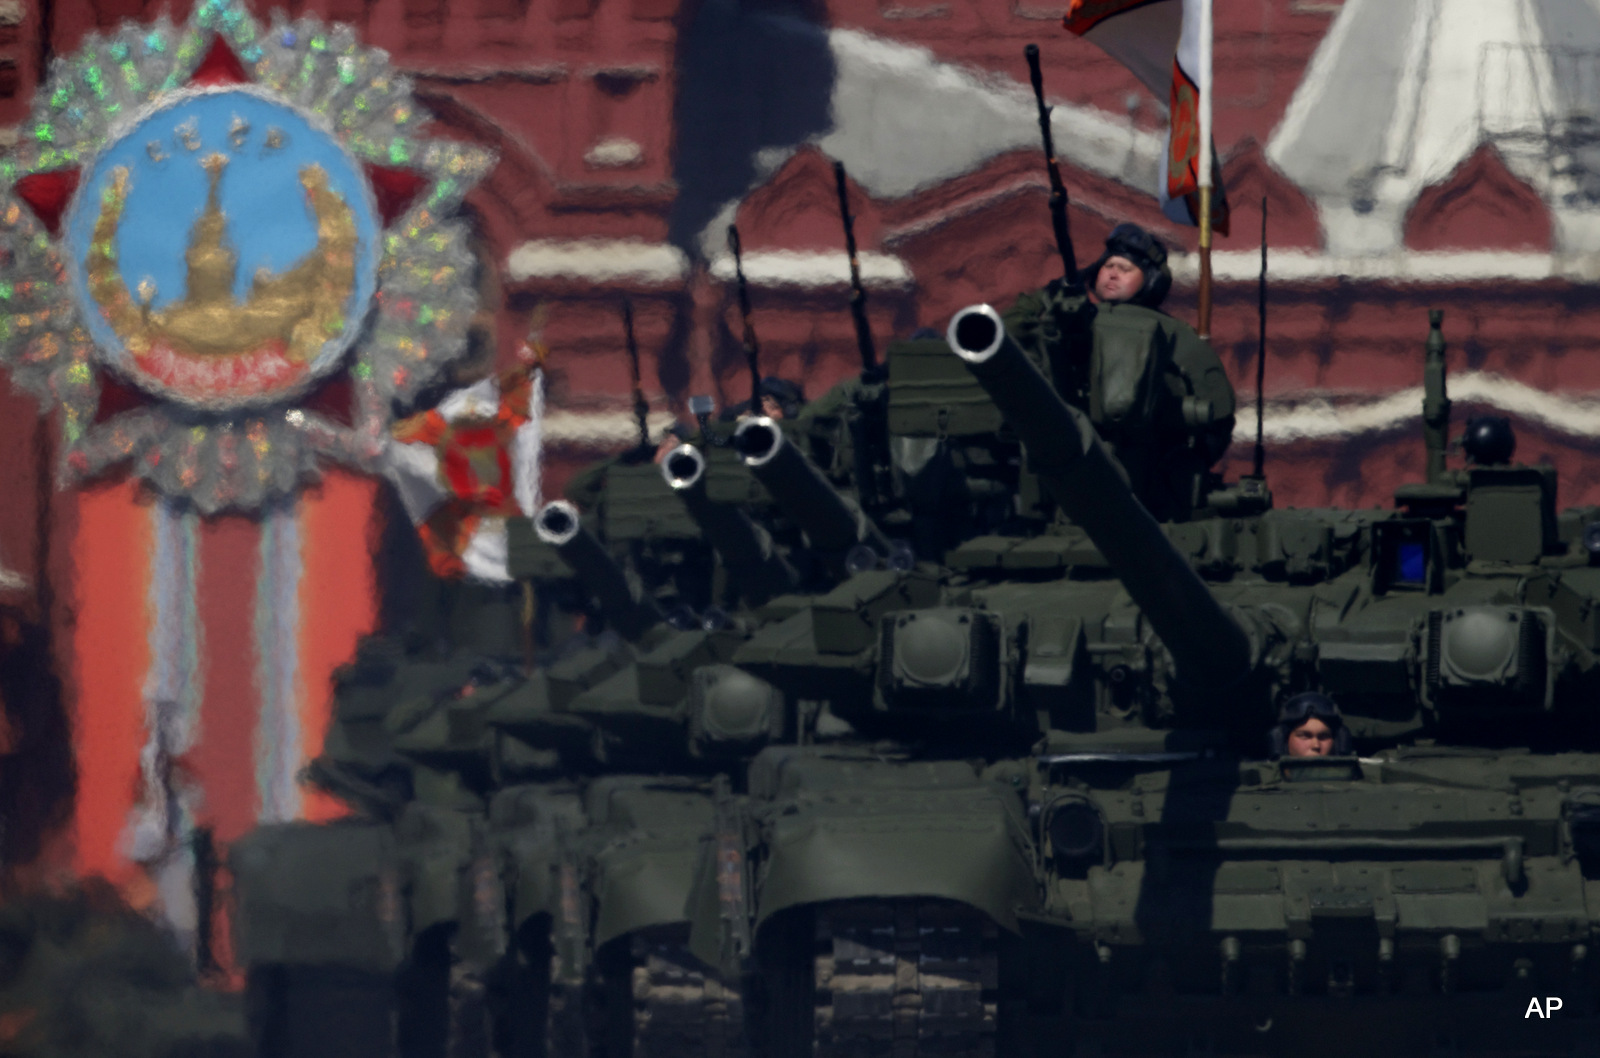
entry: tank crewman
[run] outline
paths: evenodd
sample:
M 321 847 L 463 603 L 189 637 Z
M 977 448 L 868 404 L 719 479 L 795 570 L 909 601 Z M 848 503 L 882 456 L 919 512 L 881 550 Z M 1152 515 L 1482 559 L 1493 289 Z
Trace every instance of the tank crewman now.
M 696 430 L 679 422 L 675 422 L 667 428 L 655 450 L 653 458 L 653 463 L 660 464 L 668 454 L 683 444 L 693 442 L 696 436 Z
M 1270 734 L 1270 750 L 1273 757 L 1340 756 L 1350 755 L 1353 751 L 1351 735 L 1335 703 L 1328 696 L 1315 692 L 1304 692 L 1291 697 L 1280 710 L 1279 721 Z
M 1214 350 L 1190 326 L 1158 310 L 1172 284 L 1166 251 L 1159 241 L 1135 224 L 1123 223 L 1113 228 L 1101 257 L 1083 270 L 1079 288 L 1058 281 L 1043 290 L 1021 296 L 1005 314 L 1007 329 L 1050 377 L 1065 399 L 1085 412 L 1126 469 L 1138 496 L 1159 520 L 1180 519 L 1189 515 L 1201 494 L 1200 483 L 1231 442 L 1235 405 L 1234 391 Z
M 792 419 L 798 416 L 806 403 L 802 387 L 796 382 L 774 376 L 762 377 L 759 384 L 760 414 L 776 420 Z M 722 421 L 733 421 L 744 418 L 750 413 L 750 401 L 745 401 L 726 408 L 721 415 Z

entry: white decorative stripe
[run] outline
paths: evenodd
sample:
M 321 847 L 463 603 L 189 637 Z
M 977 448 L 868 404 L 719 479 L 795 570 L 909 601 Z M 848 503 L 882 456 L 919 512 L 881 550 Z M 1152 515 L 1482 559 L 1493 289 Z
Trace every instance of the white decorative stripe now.
M 849 258 L 842 248 L 837 251 L 773 251 L 746 253 L 741 258 L 744 273 L 749 283 L 758 286 L 791 286 L 808 287 L 841 286 L 850 284 Z M 908 288 L 914 279 L 909 267 L 900 257 L 865 250 L 857 255 L 863 285 L 882 288 Z M 711 259 L 710 274 L 723 282 L 732 282 L 737 278 L 731 254 L 723 253 Z
M 516 501 L 523 514 L 532 517 L 542 504 L 541 485 L 541 470 L 545 408 L 545 382 L 542 368 L 536 368 L 531 379 L 528 414 L 528 421 L 516 431 L 512 461 Z
M 181 779 L 173 763 L 196 743 L 202 691 L 200 628 L 197 601 L 198 555 L 198 515 L 162 499 L 150 508 L 154 541 L 149 594 L 151 620 L 149 636 L 150 666 L 143 689 L 146 741 L 140 752 L 141 790 L 125 837 L 129 859 L 145 865 L 156 882 L 162 919 L 183 947 L 190 947 L 196 934 L 197 910 L 194 903 L 192 837 L 194 793 Z
M 1422 390 L 1419 385 L 1383 394 L 1323 394 L 1270 398 L 1266 403 L 1265 439 L 1272 442 L 1330 439 L 1401 428 L 1414 424 L 1421 414 Z M 1586 394 L 1552 393 L 1493 372 L 1461 371 L 1448 376 L 1449 395 L 1457 405 L 1470 404 L 1509 414 L 1554 431 L 1586 439 L 1600 434 L 1600 392 Z M 631 444 L 637 439 L 637 423 L 631 411 L 582 412 L 551 409 L 544 416 L 543 438 L 550 445 L 591 448 Z M 1235 442 L 1252 443 L 1255 435 L 1254 394 L 1239 393 Z M 656 411 L 648 417 L 653 438 L 677 420 L 670 412 Z
M 257 683 L 262 693 L 254 747 L 260 823 L 280 823 L 300 817 L 302 800 L 297 778 L 303 752 L 298 704 L 298 634 L 299 588 L 303 572 L 297 511 L 292 501 L 268 507 L 261 518 L 260 557 L 254 619 Z
M 631 411 L 608 411 L 582 412 L 550 410 L 544 415 L 542 433 L 545 444 L 590 447 L 636 444 L 638 438 L 637 420 Z M 678 419 L 671 412 L 656 411 L 649 414 L 647 420 L 651 436 L 657 438 Z
M 1267 400 L 1264 433 L 1265 440 L 1280 443 L 1308 440 L 1339 439 L 1413 426 L 1420 419 L 1423 395 L 1420 384 L 1379 396 L 1356 397 L 1340 400 L 1327 396 Z M 1451 374 L 1447 383 L 1450 396 L 1456 404 L 1478 404 L 1492 410 L 1507 413 L 1556 432 L 1587 439 L 1600 433 L 1600 393 L 1584 394 L 1552 393 L 1497 374 L 1475 370 Z M 1255 435 L 1254 396 L 1241 394 L 1234 438 L 1236 443 L 1252 443 Z
M 688 273 L 688 258 L 674 245 L 633 240 L 534 240 L 521 244 L 509 254 L 506 265 L 508 277 L 513 281 L 536 279 L 574 279 L 598 282 L 627 280 L 666 284 L 681 282 Z
M 509 542 L 505 519 L 500 517 L 483 517 L 468 541 L 460 556 L 469 578 L 484 583 L 502 585 L 511 583 L 513 579 L 508 572 L 508 554 Z
M 1504 251 L 1417 252 L 1409 251 L 1375 255 L 1331 255 L 1298 250 L 1271 250 L 1269 258 L 1268 283 L 1345 278 L 1364 281 L 1424 283 L 1478 282 L 1489 280 L 1538 281 L 1554 279 L 1591 283 L 1600 278 L 1600 253 L 1564 254 Z M 1225 282 L 1256 282 L 1260 272 L 1260 249 L 1212 251 L 1213 278 Z M 1197 254 L 1174 254 L 1168 259 L 1176 284 L 1197 284 L 1199 271 Z
M 552 63 L 499 66 L 487 64 L 455 67 L 443 69 L 410 64 L 403 59 L 396 62 L 417 80 L 459 84 L 472 84 L 495 80 L 520 81 L 533 84 L 551 84 L 566 80 L 571 73 L 565 63 Z

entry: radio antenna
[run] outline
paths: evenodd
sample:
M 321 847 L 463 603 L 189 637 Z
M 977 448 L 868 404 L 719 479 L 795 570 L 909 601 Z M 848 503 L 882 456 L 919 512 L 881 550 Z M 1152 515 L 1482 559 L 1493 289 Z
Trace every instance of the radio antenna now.
M 742 251 L 740 238 L 736 225 L 730 224 L 727 231 L 729 245 L 734 261 L 737 285 L 737 292 L 742 322 L 742 341 L 751 378 L 751 395 L 750 404 L 751 414 L 761 414 L 759 359 L 759 348 L 751 317 L 751 306 L 746 277 L 742 269 Z
M 1025 54 L 1036 104 L 1037 116 L 1042 138 L 1050 189 L 1049 208 L 1053 232 L 1062 261 L 1065 279 L 1069 286 L 1076 287 L 1080 281 L 1068 218 L 1068 195 L 1062 179 L 1054 147 L 1050 116 L 1051 108 L 1045 103 L 1038 45 L 1031 43 L 1025 46 Z
M 854 233 L 854 219 L 849 209 L 845 168 L 842 162 L 835 160 L 833 164 L 837 193 L 847 248 L 852 293 L 850 302 L 864 378 L 875 375 L 878 369 L 875 347 L 866 311 L 866 291 L 862 282 L 856 241 Z
M 629 359 L 633 396 L 634 411 L 639 435 L 639 447 L 649 448 L 648 405 L 643 393 L 639 352 L 634 330 L 634 321 L 631 300 L 625 297 L 622 301 L 622 312 L 625 335 L 626 348 Z
M 1260 270 L 1258 285 L 1258 357 L 1256 377 L 1256 406 L 1257 418 L 1254 454 L 1254 476 L 1260 478 L 1264 476 L 1264 383 L 1266 360 L 1267 282 L 1268 266 L 1267 227 L 1268 201 L 1263 195 L 1261 215 Z

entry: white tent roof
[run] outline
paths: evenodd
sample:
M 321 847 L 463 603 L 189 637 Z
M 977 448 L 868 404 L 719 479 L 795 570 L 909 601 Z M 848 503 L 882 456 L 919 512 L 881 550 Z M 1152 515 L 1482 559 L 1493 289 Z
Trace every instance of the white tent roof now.
M 851 30 L 831 29 L 828 40 L 838 69 L 831 102 L 835 126 L 817 141 L 823 152 L 844 162 L 855 180 L 874 197 L 898 198 L 976 169 L 992 157 L 1016 149 L 1038 148 L 1040 140 L 1034 98 L 1020 78 L 1025 72 L 1019 53 L 1017 79 L 984 74 L 939 60 L 930 50 Z M 1130 121 L 1093 108 L 1057 102 L 1052 111 L 1053 134 L 1060 158 L 1147 191 L 1154 200 L 1162 137 L 1134 127 Z
M 1318 50 L 1267 149 L 1268 158 L 1318 202 L 1332 255 L 1385 253 L 1399 248 L 1404 215 L 1424 187 L 1442 181 L 1484 141 L 1496 145 L 1514 172 L 1541 192 L 1554 209 L 1558 252 L 1585 253 L 1600 248 L 1600 141 L 1595 120 L 1600 96 L 1600 0 L 1347 0 Z
M 827 155 L 844 163 L 852 179 L 868 194 L 879 199 L 901 198 L 973 171 L 1001 153 L 1041 146 L 1036 107 L 1019 53 L 1017 77 L 997 75 L 941 60 L 929 49 L 850 29 L 829 29 L 826 34 L 836 67 L 830 107 L 833 126 L 811 140 Z M 1154 204 L 1163 137 L 1135 126 L 1130 117 L 1060 101 L 1052 102 L 1052 131 L 1060 159 L 1143 190 Z M 738 202 L 731 200 L 703 230 L 700 239 L 708 257 L 718 254 Z M 753 188 L 765 183 L 795 151 L 793 146 L 759 151 Z

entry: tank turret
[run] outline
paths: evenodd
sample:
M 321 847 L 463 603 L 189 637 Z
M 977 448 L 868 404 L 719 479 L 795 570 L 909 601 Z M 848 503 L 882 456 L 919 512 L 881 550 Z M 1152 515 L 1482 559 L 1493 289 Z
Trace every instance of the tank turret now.
M 1251 638 L 1208 588 L 1129 489 L 1127 480 L 1085 416 L 1065 402 L 1005 331 L 998 313 L 986 304 L 958 311 L 948 329 L 951 350 L 964 360 L 1025 444 L 1033 468 L 1067 517 L 1084 530 L 1161 637 L 1184 680 L 1230 685 L 1248 675 L 1254 662 Z
M 797 589 L 799 575 L 775 549 L 770 535 L 736 507 L 710 499 L 705 484 L 706 458 L 695 446 L 686 444 L 673 449 L 661 463 L 664 480 L 680 497 L 691 516 L 710 540 L 735 580 L 740 595 L 752 604 L 759 604 L 773 597 Z

